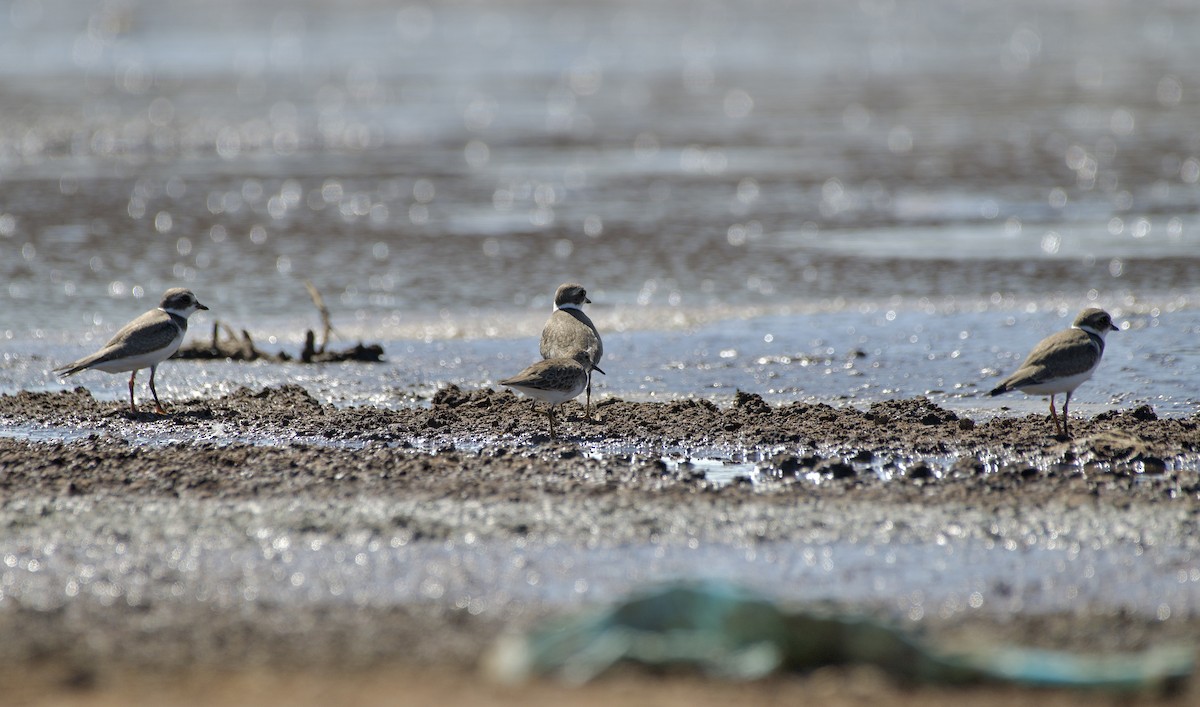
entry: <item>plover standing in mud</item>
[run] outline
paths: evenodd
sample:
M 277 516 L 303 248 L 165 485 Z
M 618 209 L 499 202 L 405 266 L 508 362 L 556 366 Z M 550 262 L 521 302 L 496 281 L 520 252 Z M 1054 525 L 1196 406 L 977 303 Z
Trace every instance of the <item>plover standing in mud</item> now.
M 1108 332 L 1118 330 L 1108 313 L 1098 308 L 1087 308 L 1076 317 L 1071 328 L 1057 332 L 1042 340 L 1028 356 L 1018 370 L 1004 380 L 989 393 L 992 397 L 1015 389 L 1030 395 L 1049 395 L 1051 415 L 1058 435 L 1069 438 L 1068 419 L 1069 402 L 1073 391 L 1092 376 L 1101 361 L 1105 346 L 1105 337 Z M 1063 406 L 1063 420 L 1060 427 L 1054 404 L 1055 394 L 1065 393 L 1066 397 Z
M 603 355 L 603 344 L 595 325 L 582 310 L 582 304 L 591 303 L 583 286 L 575 283 L 564 283 L 557 288 L 554 300 L 555 308 L 544 327 L 540 338 L 540 353 L 544 359 L 573 358 L 578 351 L 586 352 L 588 358 L 585 364 L 587 369 L 585 417 L 590 417 L 590 400 L 592 371 L 605 372 L 597 366 Z
M 158 364 L 171 357 L 180 347 L 187 329 L 187 318 L 196 311 L 209 309 L 199 302 L 189 289 L 173 288 L 165 292 L 158 308 L 148 311 L 124 326 L 98 352 L 54 370 L 60 376 L 65 377 L 87 369 L 94 369 L 110 373 L 132 372 L 129 381 L 130 408 L 135 414 L 134 387 L 136 374 L 139 369 L 150 367 L 150 387 L 158 413 L 166 413 L 155 391 L 155 373 Z
M 557 406 L 578 396 L 586 388 L 591 360 L 587 351 L 579 350 L 571 357 L 560 357 L 545 359 L 533 364 L 514 376 L 500 381 L 500 384 L 512 388 L 529 397 L 549 403 L 547 413 L 549 420 L 551 437 L 556 439 L 553 410 Z

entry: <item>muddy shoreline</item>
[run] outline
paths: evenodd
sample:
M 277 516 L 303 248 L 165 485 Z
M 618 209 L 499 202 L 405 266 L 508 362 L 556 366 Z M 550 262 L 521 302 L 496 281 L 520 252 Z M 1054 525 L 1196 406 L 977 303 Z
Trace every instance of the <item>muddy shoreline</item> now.
M 262 524 L 319 541 L 357 536 L 420 544 L 489 543 L 498 548 L 550 543 L 583 548 L 719 543 L 753 548 L 778 543 L 819 544 L 891 534 L 896 540 L 934 541 L 926 529 L 955 524 L 968 538 L 1002 538 L 1008 525 L 1077 526 L 1080 543 L 1092 534 L 1125 542 L 1193 547 L 1200 497 L 1195 461 L 1200 451 L 1200 416 L 1160 420 L 1148 406 L 1074 419 L 1075 440 L 1054 440 L 1044 414 L 972 420 L 920 398 L 885 401 L 864 409 L 813 404 L 770 406 L 754 395 L 740 394 L 728 408 L 697 400 L 651 403 L 601 400 L 593 420 L 582 420 L 582 405 L 566 405 L 561 440 L 548 439 L 544 414 L 508 392 L 445 388 L 425 407 L 395 410 L 324 406 L 300 387 L 286 386 L 174 403 L 171 415 L 131 414 L 118 403 L 97 401 L 85 390 L 0 396 L 0 416 L 11 435 L 0 438 L 0 523 L 22 540 L 115 533 L 128 545 L 189 532 L 247 536 Z M 389 671 L 399 675 L 423 664 L 472 676 L 481 652 L 507 627 L 526 625 L 555 610 L 516 600 L 475 611 L 446 600 L 394 604 L 324 601 L 303 603 L 169 595 L 173 573 L 148 567 L 149 587 L 105 601 L 86 594 L 48 598 L 10 588 L 0 606 L 4 664 L 39 666 L 54 690 L 109 685 L 128 669 L 157 675 L 256 670 Z M 979 640 L 1081 650 L 1132 650 L 1198 635 L 1200 620 L 1193 612 L 1162 616 L 1085 603 L 1051 615 L 972 610 L 926 617 L 913 628 L 945 640 Z M 753 471 L 716 484 L 686 450 L 735 456 Z M 895 606 L 848 603 L 843 608 L 897 618 Z M 147 528 L 146 508 L 179 524 L 176 530 Z M 71 441 L 53 441 L 53 430 L 73 430 Z
M 25 435 L 53 442 L 57 429 L 66 437 L 87 435 L 95 445 L 115 444 L 119 439 L 150 446 L 147 451 L 164 457 L 155 463 L 169 465 L 174 455 L 245 454 L 234 450 L 246 442 L 275 449 L 255 454 L 287 456 L 289 453 L 316 459 L 339 450 L 368 449 L 374 455 L 350 454 L 351 459 L 390 457 L 381 464 L 395 469 L 397 455 L 422 469 L 437 467 L 449 476 L 423 475 L 430 483 L 446 483 L 460 473 L 472 479 L 480 469 L 507 466 L 497 461 L 509 456 L 536 467 L 539 456 L 573 460 L 569 466 L 584 476 L 611 475 L 610 465 L 644 465 L 648 475 L 662 477 L 664 454 L 685 462 L 679 473 L 673 474 L 682 486 L 704 488 L 705 474 L 687 470 L 687 458 L 707 456 L 757 462 L 758 494 L 810 475 L 853 481 L 859 492 L 880 487 L 885 497 L 894 497 L 905 486 L 875 483 L 901 477 L 927 484 L 942 492 L 963 487 L 996 489 L 998 480 L 1012 475 L 1049 484 L 1076 482 L 1093 489 L 1102 478 L 1105 486 L 1157 500 L 1149 490 L 1174 484 L 1178 495 L 1196 494 L 1190 473 L 1178 473 L 1200 454 L 1200 415 L 1160 420 L 1151 406 L 1109 411 L 1090 418 L 1074 417 L 1070 441 L 1055 437 L 1047 415 L 1013 416 L 1002 413 L 985 422 L 942 408 L 923 397 L 882 401 L 863 408 L 822 403 L 767 404 L 756 394 L 739 393 L 727 408 L 699 398 L 664 403 L 625 402 L 611 397 L 598 401 L 591 419 L 584 419 L 582 405 L 571 401 L 560 408 L 562 439 L 551 440 L 542 406 L 508 392 L 489 389 L 440 389 L 428 406 L 391 410 L 323 405 L 299 385 L 242 390 L 216 398 L 175 402 L 168 416 L 146 411 L 131 413 L 121 404 L 95 400 L 87 390 L 0 396 L 0 421 Z M 213 474 L 214 492 L 237 495 L 246 491 L 218 474 Z M 333 493 L 358 492 L 351 480 L 341 479 Z M 266 476 L 255 481 L 256 494 L 272 486 Z M 807 492 L 842 493 L 819 483 Z M 102 479 L 62 479 L 84 484 L 104 483 Z M 172 447 L 172 452 L 151 452 L 154 447 Z M 534 468 L 544 479 L 552 469 Z M 11 463 L 26 462 L 16 453 Z

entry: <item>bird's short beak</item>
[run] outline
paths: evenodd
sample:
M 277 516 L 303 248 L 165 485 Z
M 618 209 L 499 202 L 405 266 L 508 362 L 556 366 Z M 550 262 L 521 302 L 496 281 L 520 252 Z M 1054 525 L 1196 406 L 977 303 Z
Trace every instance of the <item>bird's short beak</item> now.
M 196 306 L 198 310 L 209 310 L 209 307 L 206 306 L 198 302 L 196 302 Z
M 584 303 L 586 303 L 591 304 L 592 302 L 590 299 L 585 296 Z
M 1114 323 L 1109 326 L 1111 326 L 1111 330 L 1115 331 L 1119 331 L 1121 329 Z

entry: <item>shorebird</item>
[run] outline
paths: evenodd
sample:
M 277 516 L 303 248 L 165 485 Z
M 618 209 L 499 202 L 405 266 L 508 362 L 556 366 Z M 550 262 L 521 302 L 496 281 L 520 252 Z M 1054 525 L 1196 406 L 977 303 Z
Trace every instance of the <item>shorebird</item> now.
M 1073 391 L 1092 376 L 1101 361 L 1105 346 L 1105 337 L 1109 331 L 1118 330 L 1108 313 L 1098 308 L 1087 308 L 1075 318 L 1071 328 L 1054 333 L 1041 341 L 1028 356 L 1018 370 L 1004 380 L 989 393 L 992 397 L 1015 389 L 1030 395 L 1049 395 L 1052 419 L 1059 436 L 1069 438 L 1068 417 L 1069 402 Z M 1055 410 L 1054 399 L 1058 393 L 1065 393 L 1061 427 Z
M 573 358 L 578 350 L 587 353 L 587 371 L 585 417 L 590 417 L 590 402 L 592 371 L 605 372 L 597 366 L 603 355 L 603 344 L 595 325 L 582 309 L 582 304 L 591 303 L 583 286 L 575 283 L 564 283 L 557 288 L 554 300 L 555 308 L 542 330 L 540 342 L 540 353 L 543 359 Z
M 512 388 L 529 397 L 549 403 L 547 413 L 549 420 L 551 437 L 557 439 L 554 424 L 553 412 L 555 407 L 578 396 L 586 387 L 591 361 L 588 352 L 580 350 L 572 357 L 560 357 L 545 359 L 531 365 L 512 377 L 499 381 L 500 384 Z
M 150 387 L 158 413 L 166 413 L 157 396 L 155 385 L 155 374 L 158 364 L 171 357 L 180 347 L 187 329 L 187 318 L 196 311 L 209 309 L 199 302 L 189 289 L 173 288 L 165 292 L 158 308 L 148 311 L 122 327 L 99 351 L 54 370 L 59 376 L 66 377 L 87 369 L 94 369 L 110 373 L 132 372 L 129 381 L 130 410 L 136 414 L 137 410 L 134 400 L 134 387 L 137 370 L 150 367 Z

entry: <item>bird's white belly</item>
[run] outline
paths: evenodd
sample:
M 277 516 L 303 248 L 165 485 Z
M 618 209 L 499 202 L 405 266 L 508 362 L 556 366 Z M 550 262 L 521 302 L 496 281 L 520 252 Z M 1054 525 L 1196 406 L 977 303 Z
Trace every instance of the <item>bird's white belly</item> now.
M 149 352 L 134 354 L 102 363 L 94 364 L 91 368 L 109 373 L 128 372 L 150 367 L 156 365 L 169 358 L 179 349 L 184 337 L 182 332 L 171 344 L 164 348 Z
M 1019 391 L 1032 395 L 1050 395 L 1071 392 L 1093 375 L 1095 367 L 1089 370 L 1075 375 L 1035 384 L 1019 387 Z
M 583 392 L 586 386 L 586 377 L 582 377 L 579 381 L 568 390 L 550 389 L 513 384 L 509 384 L 510 387 L 527 396 L 553 405 L 557 405 L 573 399 Z
M 579 395 L 584 389 L 586 385 L 581 385 L 568 391 L 542 389 L 513 385 L 510 387 L 527 396 L 553 405 L 557 405 L 573 399 Z

